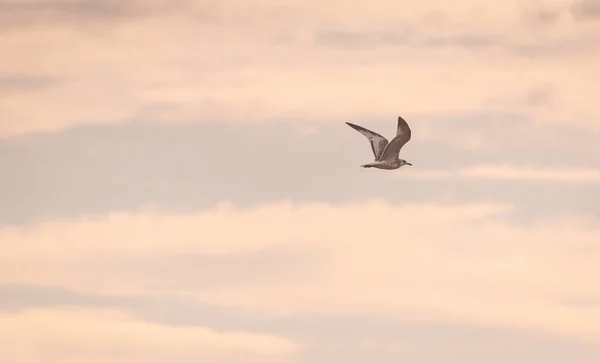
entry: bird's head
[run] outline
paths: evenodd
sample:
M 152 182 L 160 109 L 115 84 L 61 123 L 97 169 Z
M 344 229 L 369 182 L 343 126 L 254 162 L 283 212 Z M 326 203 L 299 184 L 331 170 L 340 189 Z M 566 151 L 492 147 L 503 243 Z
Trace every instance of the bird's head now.
M 407 160 L 400 159 L 400 164 L 401 166 L 406 165 L 412 166 L 412 164 L 411 163 L 406 161 Z

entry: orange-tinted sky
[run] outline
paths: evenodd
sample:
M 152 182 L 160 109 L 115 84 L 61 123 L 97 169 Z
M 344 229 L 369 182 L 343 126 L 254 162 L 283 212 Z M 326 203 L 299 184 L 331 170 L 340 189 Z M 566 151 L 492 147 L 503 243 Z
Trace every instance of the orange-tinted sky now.
M 493 1 L 256 1 L 0 0 L 0 343 L 0 356 L 14 363 L 127 363 L 200 362 L 299 363 L 340 362 L 496 363 L 509 362 L 597 363 L 600 359 L 600 245 L 600 121 L 596 113 L 600 74 L 600 4 L 596 0 L 499 2 Z M 344 124 L 347 120 L 391 137 L 399 114 L 411 124 L 413 136 L 400 155 L 413 164 L 392 172 L 359 168 L 373 157 L 365 138 Z

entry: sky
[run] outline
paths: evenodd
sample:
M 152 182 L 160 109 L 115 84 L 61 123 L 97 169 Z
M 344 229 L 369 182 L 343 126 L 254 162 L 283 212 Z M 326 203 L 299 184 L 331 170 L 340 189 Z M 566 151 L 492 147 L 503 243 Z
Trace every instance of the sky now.
M 279 0 L 0 0 L 0 342 L 0 355 L 12 363 L 164 363 L 168 362 L 255 363 L 409 362 L 420 363 L 597 363 L 600 359 L 600 167 L 600 120 L 597 113 L 600 72 L 600 2 L 594 0 L 450 1 Z M 373 158 L 367 139 L 343 123 L 353 122 L 392 138 L 399 115 L 412 127 L 412 138 L 400 155 L 414 165 L 392 171 L 359 168 Z

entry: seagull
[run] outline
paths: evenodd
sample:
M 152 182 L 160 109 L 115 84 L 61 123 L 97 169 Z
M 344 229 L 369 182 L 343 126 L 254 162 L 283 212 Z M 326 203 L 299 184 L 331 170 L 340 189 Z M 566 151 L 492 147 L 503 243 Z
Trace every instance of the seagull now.
M 412 166 L 412 164 L 403 159 L 398 158 L 401 149 L 411 138 L 411 130 L 407 122 L 399 115 L 398 120 L 396 136 L 390 142 L 384 137 L 377 133 L 360 126 L 347 122 L 348 125 L 366 137 L 370 143 L 374 156 L 374 161 L 370 163 L 360 166 L 364 168 L 370 168 L 372 167 L 380 169 L 391 170 L 398 169 L 404 165 L 408 165 Z

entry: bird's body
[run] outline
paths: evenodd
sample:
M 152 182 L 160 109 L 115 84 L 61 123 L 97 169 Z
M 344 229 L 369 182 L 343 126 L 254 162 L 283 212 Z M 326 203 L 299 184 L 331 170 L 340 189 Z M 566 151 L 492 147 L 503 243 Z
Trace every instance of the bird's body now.
M 372 168 L 372 167 L 380 169 L 391 170 L 397 169 L 401 167 L 401 166 L 406 164 L 401 164 L 400 160 L 398 159 L 399 160 L 385 161 L 376 161 L 362 165 L 361 166 L 361 167 L 366 168 Z
M 347 122 L 348 125 L 365 136 L 368 140 L 372 149 L 374 157 L 374 161 L 367 164 L 361 165 L 361 167 L 368 168 L 375 168 L 387 170 L 394 170 L 406 165 L 413 165 L 410 163 L 398 157 L 401 149 L 411 138 L 411 130 L 407 123 L 400 115 L 398 118 L 397 131 L 395 136 L 390 142 L 384 137 L 372 131 L 360 126 Z

